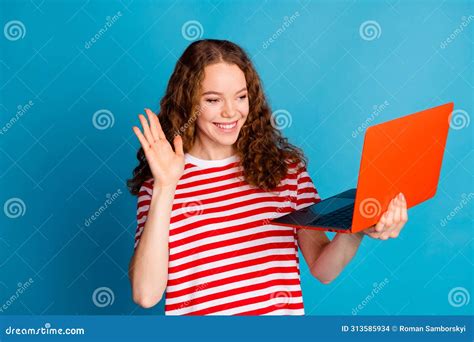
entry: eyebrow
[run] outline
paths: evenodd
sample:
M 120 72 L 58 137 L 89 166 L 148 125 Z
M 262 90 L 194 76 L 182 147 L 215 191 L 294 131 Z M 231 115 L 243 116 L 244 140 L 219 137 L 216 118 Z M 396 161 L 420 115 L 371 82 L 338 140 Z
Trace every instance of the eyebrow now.
M 202 96 L 211 94 L 222 95 L 223 95 L 222 93 L 214 91 L 207 91 L 202 94 Z M 245 87 L 241 89 L 234 94 L 237 94 L 245 90 L 247 90 L 247 87 Z

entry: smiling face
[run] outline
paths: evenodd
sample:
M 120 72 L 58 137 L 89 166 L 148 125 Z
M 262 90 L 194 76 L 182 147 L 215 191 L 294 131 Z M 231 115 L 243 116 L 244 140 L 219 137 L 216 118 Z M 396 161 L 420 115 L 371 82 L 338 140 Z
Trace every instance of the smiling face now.
M 232 145 L 236 142 L 240 131 L 247 118 L 249 111 L 249 106 L 248 95 L 245 76 L 243 72 L 236 64 L 218 63 L 206 66 L 204 70 L 204 77 L 199 98 L 200 114 L 196 121 L 196 139 L 193 147 L 190 152 L 200 155 L 205 155 L 209 158 L 224 158 L 234 153 Z

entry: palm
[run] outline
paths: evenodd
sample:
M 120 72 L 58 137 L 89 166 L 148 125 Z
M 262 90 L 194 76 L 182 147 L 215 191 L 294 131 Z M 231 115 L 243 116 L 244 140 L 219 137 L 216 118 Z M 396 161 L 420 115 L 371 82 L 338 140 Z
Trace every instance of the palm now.
M 174 143 L 175 150 L 173 150 L 170 144 L 167 140 L 159 122 L 157 115 L 147 109 L 147 113 L 150 123 L 149 124 L 143 115 L 138 115 L 143 128 L 144 134 L 134 125 L 133 129 L 141 144 L 156 184 L 160 186 L 175 185 L 183 174 L 185 165 L 182 141 L 181 136 L 175 136 Z

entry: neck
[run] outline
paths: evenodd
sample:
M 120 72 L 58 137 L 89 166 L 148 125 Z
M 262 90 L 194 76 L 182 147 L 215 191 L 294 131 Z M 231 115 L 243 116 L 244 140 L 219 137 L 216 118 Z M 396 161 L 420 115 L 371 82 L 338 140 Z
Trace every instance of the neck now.
M 218 160 L 228 158 L 235 154 L 235 148 L 231 145 L 221 145 L 210 142 L 207 144 L 203 144 L 198 137 L 194 144 L 190 149 L 188 153 L 195 157 L 200 159 L 211 160 Z

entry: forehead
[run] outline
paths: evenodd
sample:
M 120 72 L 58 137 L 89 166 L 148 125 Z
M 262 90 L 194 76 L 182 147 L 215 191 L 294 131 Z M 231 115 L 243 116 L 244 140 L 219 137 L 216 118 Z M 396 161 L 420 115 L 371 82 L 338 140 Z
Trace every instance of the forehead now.
M 221 93 L 231 92 L 233 93 L 247 86 L 245 76 L 243 72 L 238 66 L 234 64 L 220 63 L 210 65 L 206 66 L 204 70 L 204 78 L 202 84 L 202 92 L 210 91 L 223 92 Z

